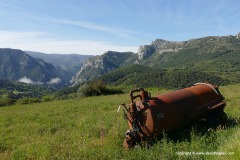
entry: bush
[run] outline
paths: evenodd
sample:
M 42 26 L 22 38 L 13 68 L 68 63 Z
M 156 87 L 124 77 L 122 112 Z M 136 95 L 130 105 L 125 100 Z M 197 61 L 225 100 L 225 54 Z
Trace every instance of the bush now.
M 94 96 L 105 95 L 116 94 L 123 93 L 123 91 L 115 89 L 110 89 L 106 87 L 102 81 L 98 81 L 96 82 L 87 84 L 86 82 L 83 86 L 82 86 L 79 88 L 78 93 L 79 96 L 84 97 Z
M 36 98 L 29 98 L 25 97 L 18 100 L 19 105 L 20 104 L 28 104 L 35 103 L 39 103 L 42 101 L 40 99 Z
M 7 96 L 2 97 L 4 96 L 2 96 L 0 99 L 0 108 L 1 106 L 5 106 L 12 105 L 14 102 L 14 100 Z
M 53 96 L 47 95 L 42 97 L 42 101 L 45 102 L 52 101 L 54 99 Z

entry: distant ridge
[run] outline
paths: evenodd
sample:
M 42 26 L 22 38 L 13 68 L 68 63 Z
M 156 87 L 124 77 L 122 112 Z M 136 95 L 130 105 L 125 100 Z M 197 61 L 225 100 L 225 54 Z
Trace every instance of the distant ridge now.
M 49 54 L 38 52 L 29 51 L 25 51 L 26 53 L 35 58 L 39 58 L 44 60 L 46 62 L 55 65 L 53 66 L 58 66 L 60 67 L 69 69 L 72 73 L 72 76 L 76 74 L 83 64 L 84 61 L 88 59 L 88 58 L 92 56 L 93 55 L 88 55 L 70 54 Z
M 1 49 L 0 50 L 0 78 L 9 80 L 14 81 L 19 81 L 24 82 L 30 84 L 42 84 L 48 86 L 60 87 L 64 86 L 69 83 L 70 78 L 69 73 L 70 75 L 70 72 L 61 68 L 53 66 L 52 64 L 47 63 L 41 59 L 36 59 L 32 57 L 24 52 L 20 50 L 7 48 L 3 48 Z

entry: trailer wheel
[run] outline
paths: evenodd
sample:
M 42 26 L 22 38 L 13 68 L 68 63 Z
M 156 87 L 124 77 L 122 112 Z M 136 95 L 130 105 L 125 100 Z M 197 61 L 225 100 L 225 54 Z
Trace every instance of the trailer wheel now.
M 227 121 L 228 118 L 226 113 L 224 112 L 223 111 L 219 118 L 219 124 L 223 126 L 226 125 Z
M 226 113 L 222 110 L 216 110 L 218 111 L 214 111 L 209 115 L 208 116 L 206 119 L 209 125 L 213 127 L 216 127 L 220 125 L 220 126 L 224 126 L 227 122 L 227 118 L 228 118 Z
M 136 145 L 134 141 L 133 141 L 131 137 L 127 136 L 126 137 L 123 142 L 123 147 L 127 150 L 128 150 L 134 147 L 134 145 Z

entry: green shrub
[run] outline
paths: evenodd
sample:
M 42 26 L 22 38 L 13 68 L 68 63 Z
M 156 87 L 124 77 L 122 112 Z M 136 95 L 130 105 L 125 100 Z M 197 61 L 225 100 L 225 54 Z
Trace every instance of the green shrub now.
M 35 103 L 39 103 L 42 101 L 40 99 L 36 98 L 29 98 L 25 97 L 20 99 L 17 101 L 19 104 L 28 104 Z
M 0 108 L 1 106 L 5 106 L 12 105 L 14 102 L 15 101 L 8 96 L 1 96 L 0 99 Z
M 42 101 L 46 102 L 51 101 L 54 99 L 53 96 L 47 95 L 42 97 Z
M 97 81 L 97 82 L 86 84 L 88 83 L 86 83 L 79 88 L 78 92 L 78 96 L 83 97 L 96 96 L 103 95 L 107 95 L 123 93 L 124 92 L 120 90 L 107 88 L 102 81 Z

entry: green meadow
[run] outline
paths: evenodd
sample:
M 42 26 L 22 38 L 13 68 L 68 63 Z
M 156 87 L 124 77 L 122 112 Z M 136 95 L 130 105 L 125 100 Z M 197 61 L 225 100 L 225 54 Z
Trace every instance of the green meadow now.
M 87 159 L 179 159 L 240 159 L 240 85 L 235 85 L 221 86 L 220 89 L 226 100 L 227 104 L 225 111 L 229 118 L 225 128 L 218 127 L 217 129 L 211 129 L 206 127 L 205 122 L 198 122 L 188 127 L 170 134 L 164 133 L 162 137 L 152 141 L 150 148 L 138 146 L 131 150 L 127 151 L 122 147 L 125 132 L 128 128 L 126 120 L 123 117 L 123 112 L 116 112 L 120 103 L 129 103 L 129 94 L 124 94 L 70 99 L 22 105 L 18 104 L 12 106 L 0 107 L 0 159 L 6 160 L 13 159 L 33 159 L 78 159 L 82 160 Z M 170 92 L 166 90 L 149 89 L 153 96 L 160 93 Z

